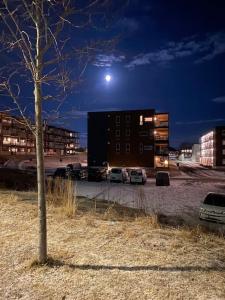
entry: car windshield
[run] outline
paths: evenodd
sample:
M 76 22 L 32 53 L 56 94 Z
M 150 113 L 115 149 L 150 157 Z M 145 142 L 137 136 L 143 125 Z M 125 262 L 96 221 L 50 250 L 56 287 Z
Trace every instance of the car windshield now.
M 204 201 L 204 204 L 216 206 L 225 207 L 225 195 L 213 194 L 208 194 Z
M 118 174 L 119 174 L 123 171 L 120 169 L 115 169 L 117 168 L 113 169 L 112 168 L 111 173 Z
M 140 170 L 132 170 L 131 173 L 132 176 L 142 176 L 142 171 Z

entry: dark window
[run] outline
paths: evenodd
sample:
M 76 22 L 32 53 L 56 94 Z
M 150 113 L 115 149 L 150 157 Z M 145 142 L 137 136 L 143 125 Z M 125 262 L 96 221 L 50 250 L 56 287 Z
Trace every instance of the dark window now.
M 116 143 L 116 151 L 117 153 L 120 152 L 120 143 Z
M 115 135 L 117 136 L 115 137 L 120 137 L 120 130 L 116 130 Z
M 140 153 L 143 153 L 143 143 L 140 143 L 139 146 Z
M 120 116 L 118 115 L 116 115 L 116 125 L 120 125 Z
M 126 153 L 129 153 L 130 151 L 130 144 L 128 143 L 125 144 L 125 149 Z
M 140 131 L 139 134 L 139 136 L 148 136 L 148 132 L 146 131 Z
M 126 136 L 130 136 L 130 128 L 126 128 L 125 133 Z
M 131 116 L 129 115 L 125 115 L 125 120 L 126 122 L 130 122 L 131 120 Z

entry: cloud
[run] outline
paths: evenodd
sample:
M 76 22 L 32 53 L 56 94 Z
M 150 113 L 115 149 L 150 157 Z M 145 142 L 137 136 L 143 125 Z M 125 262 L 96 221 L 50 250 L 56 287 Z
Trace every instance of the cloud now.
M 224 118 L 218 118 L 216 119 L 200 120 L 193 121 L 189 121 L 185 122 L 186 121 L 180 121 L 176 122 L 176 125 L 195 125 L 209 123 L 220 122 L 224 122 L 225 120 Z
M 99 67 L 111 67 L 113 63 L 118 63 L 123 61 L 124 59 L 125 61 L 125 57 L 124 55 L 116 56 L 114 54 L 108 55 L 103 54 L 99 54 L 98 56 L 97 54 L 96 60 L 93 64 L 94 66 Z
M 158 50 L 153 52 L 143 53 L 133 57 L 131 61 L 124 66 L 127 68 L 132 69 L 138 66 L 156 63 L 157 64 L 165 65 L 172 61 L 183 58 L 195 56 L 194 63 L 202 63 L 214 59 L 218 55 L 225 53 L 225 32 L 219 32 L 217 33 L 209 35 L 205 35 L 204 39 L 199 39 L 198 36 L 193 36 L 184 39 L 178 42 L 172 41 L 166 44 L 166 46 Z
M 211 100 L 214 102 L 219 103 L 225 103 L 225 96 L 220 96 L 222 97 L 217 97 Z

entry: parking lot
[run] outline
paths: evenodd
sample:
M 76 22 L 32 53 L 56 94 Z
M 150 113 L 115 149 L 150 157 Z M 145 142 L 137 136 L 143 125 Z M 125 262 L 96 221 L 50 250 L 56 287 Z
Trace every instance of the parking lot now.
M 225 192 L 225 181 L 212 181 L 210 180 L 206 181 L 199 179 L 190 180 L 171 179 L 171 183 L 170 186 L 155 186 L 155 179 L 149 179 L 145 185 L 134 185 L 118 183 L 102 182 L 97 182 L 77 181 L 76 185 L 77 191 L 77 195 L 87 197 L 91 199 L 97 199 L 115 201 L 121 204 L 132 207 L 145 209 L 148 212 L 154 212 L 172 216 L 179 216 L 189 222 L 199 222 L 198 215 L 199 206 L 208 192 Z

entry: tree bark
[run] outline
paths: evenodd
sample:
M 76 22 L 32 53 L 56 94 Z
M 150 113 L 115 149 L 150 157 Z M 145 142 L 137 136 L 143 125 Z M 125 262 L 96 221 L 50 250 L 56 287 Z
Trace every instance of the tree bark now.
M 46 210 L 45 187 L 44 157 L 43 133 L 42 110 L 42 90 L 41 77 L 42 73 L 43 59 L 41 53 L 41 24 L 40 20 L 41 8 L 41 0 L 36 0 L 36 56 L 35 60 L 36 64 L 35 77 L 34 86 L 35 108 L 35 114 L 36 136 L 36 148 L 37 170 L 37 176 L 38 198 L 38 207 L 39 229 L 39 263 L 46 263 L 47 259 L 47 233 Z

